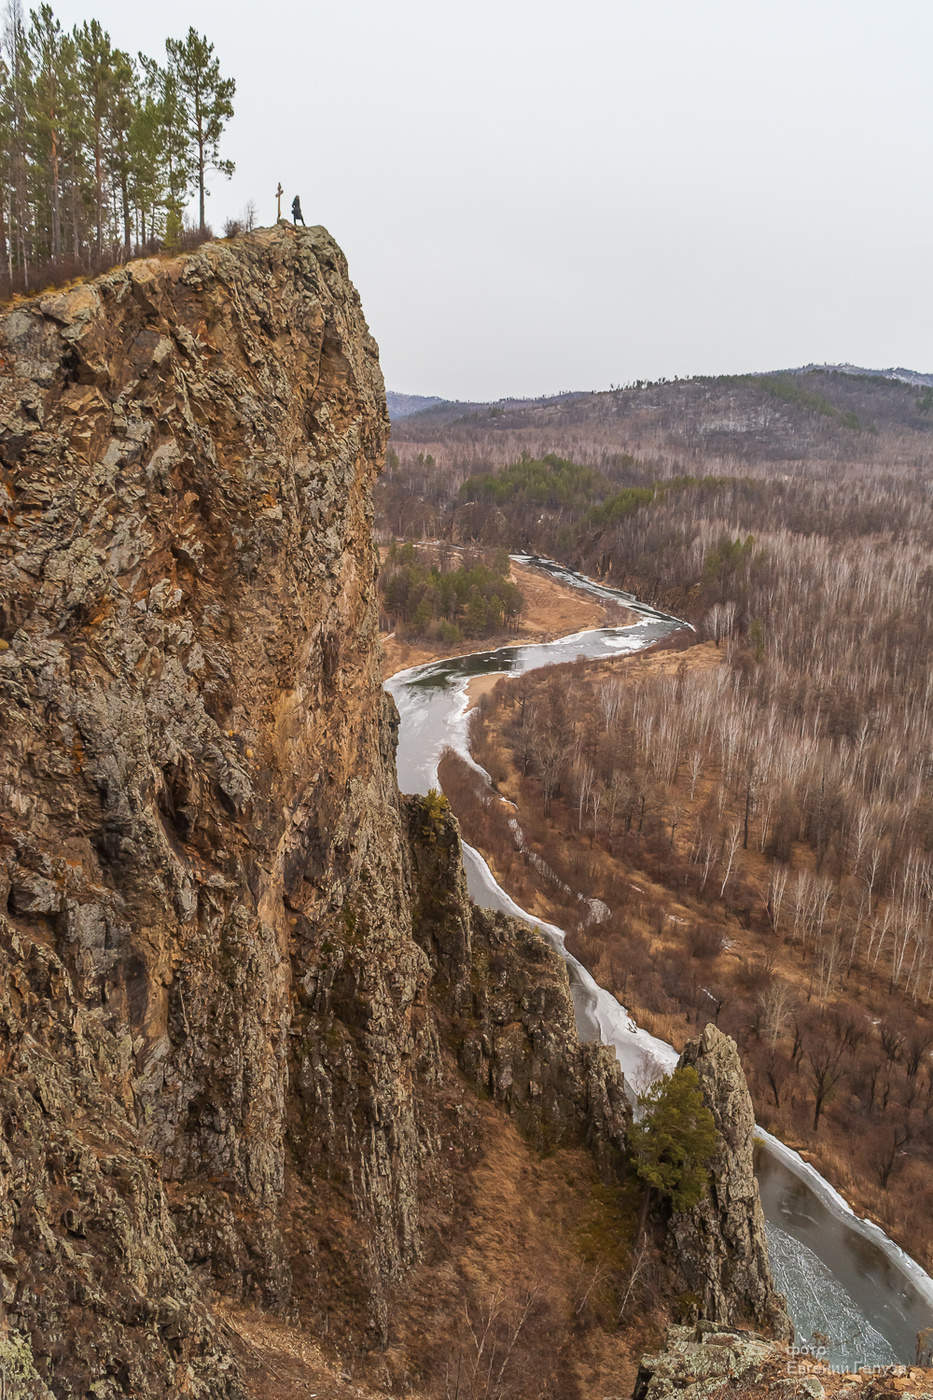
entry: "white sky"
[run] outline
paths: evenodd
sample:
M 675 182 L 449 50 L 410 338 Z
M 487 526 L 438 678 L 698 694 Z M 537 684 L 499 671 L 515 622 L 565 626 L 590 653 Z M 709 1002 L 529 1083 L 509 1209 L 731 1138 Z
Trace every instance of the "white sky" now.
M 761 369 L 835 360 L 933 371 L 933 8 L 929 0 L 471 0 L 453 7 L 434 0 L 343 0 L 325 5 L 239 4 L 215 0 L 128 7 L 123 0 L 52 0 L 63 24 L 97 15 L 120 47 L 161 54 L 163 38 L 194 25 L 214 41 L 224 71 L 237 79 L 236 113 L 223 149 L 238 165 L 232 182 L 215 179 L 207 211 L 216 231 L 254 197 L 263 223 L 274 222 L 276 180 L 301 196 L 306 221 L 324 223 L 343 246 L 380 348 L 387 384 L 404 392 L 478 399 L 608 386 L 638 377 Z

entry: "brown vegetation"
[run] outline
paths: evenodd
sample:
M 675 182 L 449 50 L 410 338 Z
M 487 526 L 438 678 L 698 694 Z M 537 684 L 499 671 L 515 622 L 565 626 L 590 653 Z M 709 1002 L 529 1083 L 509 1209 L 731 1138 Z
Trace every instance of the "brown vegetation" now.
M 636 480 L 639 469 L 649 469 L 648 480 L 686 473 L 793 478 L 795 492 L 801 481 L 867 469 L 912 473 L 931 464 L 929 393 L 917 386 L 869 375 L 854 376 L 814 368 L 802 374 L 703 377 L 532 401 L 467 405 L 445 404 L 393 423 L 391 442 L 408 493 L 425 513 L 443 507 L 469 475 L 517 461 L 525 452 L 534 458 L 557 452 L 615 477 Z M 414 535 L 421 530 L 409 512 Z
M 57 290 L 66 289 L 81 281 L 92 279 L 123 265 L 131 259 L 150 257 L 174 257 L 192 250 L 215 238 L 209 227 L 203 231 L 195 228 L 182 228 L 167 246 L 160 238 L 134 244 L 129 252 L 121 245 L 108 245 L 98 254 L 89 248 L 76 256 L 63 254 L 57 258 L 44 260 L 32 268 L 31 292 L 24 287 L 22 275 L 12 281 L 7 273 L 0 266 L 0 307 L 5 308 Z
M 933 1020 L 931 1016 L 930 862 L 923 785 L 895 746 L 838 732 L 837 709 L 823 698 L 820 723 L 778 662 L 754 661 L 743 648 L 708 645 L 684 653 L 589 669 L 578 664 L 499 685 L 480 702 L 473 728 L 474 752 L 492 774 L 498 791 L 517 803 L 524 839 L 555 876 L 541 887 L 541 870 L 516 848 L 511 810 L 448 756 L 440 774 L 468 837 L 484 850 L 514 897 L 567 927 L 572 948 L 650 1029 L 680 1045 L 696 1024 L 712 1018 L 739 1041 L 761 1121 L 787 1141 L 807 1147 L 834 1183 L 927 1263 L 932 1256 L 930 1167 L 933 1144 Z M 603 923 L 587 922 L 586 907 L 562 886 L 603 899 L 612 913 Z M 914 734 L 921 719 L 909 709 Z
M 567 926 L 574 949 L 650 1028 L 679 1044 L 693 1025 L 711 1015 L 740 1042 L 761 1119 L 786 1140 L 811 1150 L 832 1181 L 929 1264 L 933 1259 L 930 1186 L 933 1022 L 933 682 L 929 671 L 933 642 L 933 396 L 926 388 L 879 378 L 813 370 L 805 373 L 692 380 L 528 403 L 439 407 L 395 425 L 381 504 L 417 530 L 551 554 L 693 621 L 704 644 L 673 660 L 634 660 L 511 681 L 481 700 L 475 751 L 512 801 L 537 865 L 518 849 L 507 809 L 447 760 L 441 776 L 466 829 L 523 904 Z M 603 923 L 584 922 L 585 905 L 564 887 L 603 899 L 613 912 Z

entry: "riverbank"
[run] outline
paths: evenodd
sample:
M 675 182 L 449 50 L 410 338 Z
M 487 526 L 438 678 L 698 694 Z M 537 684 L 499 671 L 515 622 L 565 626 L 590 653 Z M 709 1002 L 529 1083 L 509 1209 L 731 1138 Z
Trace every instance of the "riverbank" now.
M 487 637 L 465 639 L 458 648 L 419 639 L 400 639 L 393 633 L 382 633 L 383 679 L 387 679 L 402 669 L 451 656 L 462 656 L 478 650 L 491 650 L 504 646 L 518 646 L 551 640 L 581 630 L 604 626 L 626 627 L 638 619 L 633 611 L 611 601 L 598 599 L 546 576 L 532 567 L 512 561 L 509 575 L 524 597 L 525 605 L 516 630 Z M 437 548 L 431 541 L 419 547 L 429 552 Z
M 598 832 L 592 811 L 583 817 L 569 771 L 546 805 L 538 776 L 522 772 L 523 760 L 513 741 L 520 716 L 539 706 L 549 717 L 547 729 L 578 715 L 599 716 L 598 683 L 612 672 L 622 686 L 640 691 L 654 680 L 717 670 L 722 656 L 710 643 L 679 654 L 661 653 L 564 669 L 566 684 L 558 696 L 556 673 L 532 673 L 517 690 L 488 676 L 470 686 L 473 703 L 485 697 L 470 731 L 474 756 L 491 774 L 502 803 L 492 802 L 473 771 L 451 755 L 442 762 L 441 782 L 470 842 L 483 852 L 500 883 L 530 912 L 567 930 L 567 944 L 602 985 L 612 990 L 646 1029 L 679 1049 L 704 1019 L 714 1019 L 740 1043 L 760 1122 L 786 1142 L 796 1144 L 862 1215 L 875 1220 L 926 1268 L 933 1262 L 933 1245 L 924 1198 L 929 1186 L 927 1153 L 920 1135 L 903 1142 L 904 1100 L 918 1116 L 930 1083 L 927 1017 L 891 989 L 884 959 L 869 964 L 856 956 L 829 976 L 824 950 L 796 930 L 793 918 L 777 920 L 769 862 L 756 837 L 742 849 L 742 795 L 726 799 L 724 817 L 737 836 L 731 880 L 719 852 L 712 873 L 697 862 L 696 838 L 715 809 L 717 775 L 687 766 L 669 793 L 641 780 L 633 753 L 626 761 L 627 784 L 614 818 L 602 808 Z M 569 726 L 565 748 L 592 741 L 591 767 L 600 767 L 593 725 Z M 570 891 L 585 891 L 613 912 L 601 922 L 586 919 L 586 908 Z M 800 842 L 793 851 L 794 870 L 809 876 L 812 860 Z M 531 860 L 516 844 L 511 821 L 518 819 Z

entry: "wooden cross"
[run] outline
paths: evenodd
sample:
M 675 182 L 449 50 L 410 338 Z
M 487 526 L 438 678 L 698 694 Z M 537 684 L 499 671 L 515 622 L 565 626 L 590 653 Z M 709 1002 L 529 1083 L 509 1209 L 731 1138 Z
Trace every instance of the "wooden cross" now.
M 277 200 L 277 222 L 281 222 L 281 199 L 284 193 L 280 180 L 277 184 L 276 196 Z

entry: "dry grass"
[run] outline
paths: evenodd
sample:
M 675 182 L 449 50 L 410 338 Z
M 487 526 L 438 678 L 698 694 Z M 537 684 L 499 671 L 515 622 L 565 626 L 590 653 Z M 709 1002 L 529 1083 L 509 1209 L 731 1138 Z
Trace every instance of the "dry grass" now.
M 618 1285 L 626 1259 L 638 1200 L 601 1185 L 585 1151 L 560 1151 L 544 1157 L 532 1152 L 509 1120 L 490 1104 L 481 1103 L 469 1126 L 477 1154 L 459 1182 L 457 1202 L 437 1220 L 431 1253 L 394 1302 L 394 1341 L 384 1361 L 394 1388 L 409 1384 L 432 1395 L 567 1396 L 630 1392 L 641 1353 L 659 1337 L 659 1317 L 642 1314 L 623 1332 L 615 1327 Z M 477 1369 L 479 1342 L 487 1334 L 487 1356 L 495 1354 L 493 1386 L 488 1390 L 485 1361 Z
M 422 1130 L 435 1149 L 426 1155 L 421 1186 L 421 1262 L 388 1293 L 388 1344 L 383 1348 L 366 1325 L 365 1232 L 351 1216 L 339 1187 L 320 1174 L 312 1187 L 294 1170 L 288 1176 L 283 1224 L 293 1261 L 292 1313 L 280 1323 L 261 1314 L 224 1308 L 257 1398 L 314 1395 L 340 1400 L 403 1393 L 438 1400 L 589 1400 L 589 1396 L 630 1393 L 640 1356 L 660 1342 L 665 1321 L 659 1269 L 641 1278 L 623 1331 L 617 1327 L 618 1299 L 628 1276 L 629 1246 L 641 1199 L 636 1183 L 609 1188 L 599 1180 L 591 1155 L 579 1148 L 542 1153 L 531 1147 L 505 1113 L 463 1079 L 450 1048 L 443 1048 L 440 1082 L 422 1093 Z

